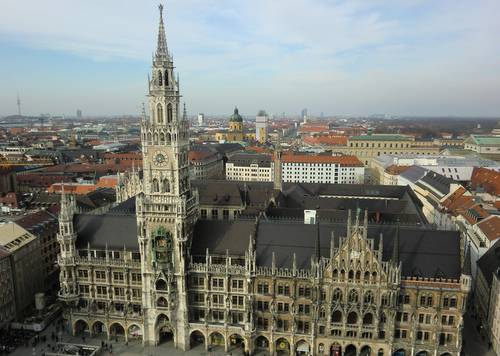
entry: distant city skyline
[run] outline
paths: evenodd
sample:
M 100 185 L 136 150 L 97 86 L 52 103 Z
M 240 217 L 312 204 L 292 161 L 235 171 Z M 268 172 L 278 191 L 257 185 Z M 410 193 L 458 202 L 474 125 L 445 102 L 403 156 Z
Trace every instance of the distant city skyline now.
M 229 116 L 236 104 L 243 115 L 255 115 L 261 108 L 270 113 L 299 114 L 305 106 L 312 115 L 368 115 L 375 114 L 431 116 L 500 116 L 500 64 L 499 22 L 500 2 L 491 0 L 472 2 L 463 1 L 381 0 L 368 2 L 359 0 L 334 2 L 310 0 L 267 1 L 261 0 L 234 2 L 227 0 L 171 0 L 165 6 L 167 38 L 180 78 L 180 84 L 190 116 L 199 112 Z M 0 79 L 0 116 L 18 114 L 18 93 L 24 115 L 36 115 L 47 112 L 72 116 L 80 108 L 87 116 L 128 114 L 139 115 L 147 90 L 147 76 L 156 39 L 150 35 L 156 31 L 158 17 L 156 2 L 110 0 L 103 3 L 94 0 L 27 2 L 4 0 L 0 17 Z

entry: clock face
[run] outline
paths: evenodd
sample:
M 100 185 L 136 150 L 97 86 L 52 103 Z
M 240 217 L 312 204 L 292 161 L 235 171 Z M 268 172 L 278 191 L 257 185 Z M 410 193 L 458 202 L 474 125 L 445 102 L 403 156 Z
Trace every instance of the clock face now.
M 154 158 L 154 161 L 155 165 L 160 166 L 165 166 L 167 162 L 167 158 L 166 157 L 163 153 L 159 152 L 157 152 Z

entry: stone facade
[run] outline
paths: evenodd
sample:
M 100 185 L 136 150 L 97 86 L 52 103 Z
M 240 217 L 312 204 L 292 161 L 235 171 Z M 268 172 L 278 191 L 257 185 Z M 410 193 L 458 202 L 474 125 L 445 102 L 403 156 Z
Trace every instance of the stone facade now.
M 452 263 L 453 273 L 422 277 L 419 271 L 402 271 L 406 258 L 400 258 L 399 231 L 393 239 L 392 255 L 385 254 L 384 237 L 370 238 L 367 213 L 363 222 L 349 216 L 343 236 L 332 235 L 330 245 L 320 249 L 320 224 L 305 227 L 313 235 L 303 236 L 303 243 L 316 240 L 314 251 L 309 255 L 307 248 L 295 247 L 297 253 L 286 254 L 291 266 L 283 265 L 273 251 L 271 263 L 263 263 L 265 250 L 259 228 L 280 228 L 279 224 L 264 223 L 239 220 L 232 216 L 225 221 L 199 221 L 199 192 L 191 188 L 188 164 L 188 123 L 186 115 L 179 115 L 179 88 L 173 72 L 173 63 L 167 48 L 162 18 L 160 21 L 158 42 L 149 89 L 150 118 L 144 118 L 141 128 L 143 151 L 143 175 L 140 189 L 123 190 L 122 200 L 136 190 L 134 225 L 136 230 L 120 226 L 128 217 L 106 215 L 88 231 L 75 214 L 74 197 L 62 195 L 59 233 L 61 277 L 60 299 L 65 303 L 64 316 L 74 333 L 106 333 L 108 337 L 141 338 L 145 345 L 173 341 L 177 348 L 186 350 L 200 343 L 206 348 L 220 346 L 228 353 L 235 347 L 255 355 L 261 352 L 273 354 L 389 355 L 399 350 L 406 355 L 458 355 L 461 348 L 461 324 L 471 277 L 461 273 L 456 257 Z M 97 234 L 109 224 L 106 218 L 114 219 L 113 233 Z M 210 248 L 200 248 L 205 242 L 215 244 Z M 281 190 L 281 178 L 274 188 Z M 123 209 L 130 199 L 117 206 Z M 274 232 L 269 232 L 266 237 L 272 239 Z M 232 236 L 220 232 L 232 231 Z

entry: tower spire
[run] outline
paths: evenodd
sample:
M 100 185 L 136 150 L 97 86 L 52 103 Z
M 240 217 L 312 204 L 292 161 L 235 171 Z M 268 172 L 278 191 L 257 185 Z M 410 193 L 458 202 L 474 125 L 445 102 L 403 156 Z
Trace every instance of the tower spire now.
M 165 57 L 168 55 L 168 51 L 165 32 L 164 24 L 163 19 L 163 5 L 159 3 L 158 9 L 159 7 L 160 17 L 158 35 L 156 54 L 156 57 Z

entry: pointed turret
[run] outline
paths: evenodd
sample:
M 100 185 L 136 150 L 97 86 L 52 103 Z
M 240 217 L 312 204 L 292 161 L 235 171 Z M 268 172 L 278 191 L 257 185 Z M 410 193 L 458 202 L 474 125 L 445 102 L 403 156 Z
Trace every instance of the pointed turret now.
M 163 5 L 161 4 L 159 5 L 160 17 L 158 35 L 156 53 L 156 59 L 162 58 L 166 58 L 168 55 L 168 51 L 165 31 L 163 19 Z
M 332 230 L 331 234 L 330 249 L 330 259 L 333 259 L 335 251 L 335 243 L 334 239 L 335 239 L 334 231 Z
M 352 220 L 351 213 L 351 209 L 348 210 L 347 225 L 347 238 L 350 238 L 351 236 L 351 224 Z
M 281 192 L 283 190 L 282 169 L 282 161 L 281 140 L 281 136 L 279 130 L 278 132 L 278 136 L 276 145 L 275 149 L 274 166 L 274 189 Z
M 315 252 L 315 259 L 318 263 L 319 261 L 321 256 L 320 255 L 320 230 L 319 219 L 320 218 L 316 217 L 316 233 Z
M 366 208 L 364 214 L 363 231 L 363 238 L 366 239 L 367 239 L 368 229 L 368 211 Z
M 393 244 L 392 259 L 393 263 L 398 264 L 399 264 L 399 233 L 400 235 L 399 228 L 399 223 L 396 228 L 396 230 Z

